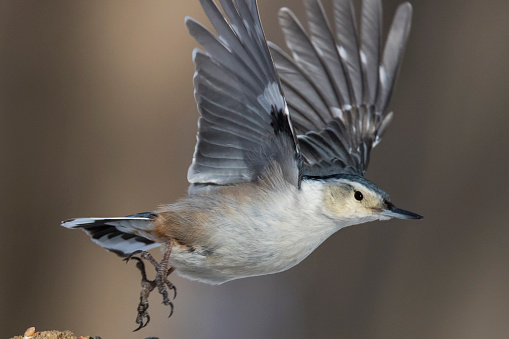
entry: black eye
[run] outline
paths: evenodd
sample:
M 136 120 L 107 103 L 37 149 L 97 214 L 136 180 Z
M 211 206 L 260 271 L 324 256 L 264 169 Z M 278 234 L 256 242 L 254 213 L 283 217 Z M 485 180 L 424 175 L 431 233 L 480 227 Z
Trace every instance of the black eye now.
M 363 198 L 363 194 L 359 191 L 355 191 L 355 192 L 354 196 L 356 200 L 361 201 Z

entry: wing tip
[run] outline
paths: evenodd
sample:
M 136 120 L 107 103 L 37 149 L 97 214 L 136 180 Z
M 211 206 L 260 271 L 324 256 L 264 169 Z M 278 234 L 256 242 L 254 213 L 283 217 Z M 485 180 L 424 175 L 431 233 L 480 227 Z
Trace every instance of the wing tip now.
M 196 63 L 196 59 L 198 56 L 199 55 L 206 55 L 206 54 L 203 50 L 198 47 L 195 47 L 192 51 L 192 59 L 194 63 Z
M 186 26 L 188 30 L 190 35 L 196 38 L 195 36 L 199 31 L 200 29 L 205 30 L 207 30 L 200 22 L 192 17 L 188 16 L 186 16 L 184 21 Z
M 411 3 L 409 2 L 405 2 L 401 4 L 398 7 L 397 11 L 401 10 L 402 11 L 404 10 L 408 12 L 412 13 L 413 9 L 413 7 Z
M 278 12 L 278 16 L 280 19 L 284 16 L 289 16 L 291 17 L 293 13 L 291 9 L 287 7 L 281 7 Z
M 190 16 L 185 16 L 184 21 L 185 24 L 188 25 L 188 22 L 193 21 L 197 22 L 196 21 L 196 20 Z
M 393 21 L 401 17 L 405 17 L 406 19 L 405 20 L 407 26 L 411 23 L 411 19 L 413 14 L 413 7 L 410 2 L 405 2 L 401 4 L 400 4 L 396 10 Z M 409 30 L 408 26 L 406 29 Z

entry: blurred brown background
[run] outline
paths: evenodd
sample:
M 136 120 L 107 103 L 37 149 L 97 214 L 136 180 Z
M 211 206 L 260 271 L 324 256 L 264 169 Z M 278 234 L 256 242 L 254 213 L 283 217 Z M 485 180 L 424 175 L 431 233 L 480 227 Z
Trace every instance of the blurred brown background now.
M 59 227 L 60 220 L 81 216 L 118 216 L 155 209 L 158 204 L 171 202 L 187 192 L 186 172 L 194 149 L 197 113 L 193 98 L 191 50 L 196 46 L 183 25 L 186 14 L 205 21 L 198 1 L 68 1 L 5 0 L 0 2 L 0 334 L 1 338 L 21 334 L 30 325 L 40 330 L 69 329 L 80 335 L 99 335 L 105 338 L 299 338 L 500 338 L 509 336 L 509 227 L 506 216 L 509 202 L 507 133 L 509 125 L 509 2 L 489 0 L 414 1 L 414 20 L 406 55 L 391 105 L 396 115 L 383 141 L 373 153 L 368 177 L 390 193 L 396 205 L 425 215 L 423 222 L 397 221 L 372 223 L 341 230 L 296 268 L 276 275 L 239 280 L 215 287 L 173 277 L 179 290 L 174 317 L 167 319 L 168 309 L 161 306 L 159 296 L 151 296 L 151 325 L 133 334 L 139 287 L 139 271 L 92 243 L 84 233 Z M 277 24 L 277 9 L 288 5 L 303 19 L 302 2 L 286 0 L 258 1 L 267 37 L 281 45 L 283 39 Z M 383 0 L 386 27 L 400 0 Z

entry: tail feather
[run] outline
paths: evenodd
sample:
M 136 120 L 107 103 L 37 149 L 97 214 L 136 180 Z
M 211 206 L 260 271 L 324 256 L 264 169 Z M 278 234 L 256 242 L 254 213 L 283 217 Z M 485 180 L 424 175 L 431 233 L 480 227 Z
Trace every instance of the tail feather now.
M 140 213 L 124 217 L 102 218 L 80 218 L 70 219 L 62 222 L 62 226 L 72 229 L 80 228 L 91 237 L 91 240 L 104 248 L 121 256 L 126 256 L 136 251 L 143 250 L 145 251 L 160 245 L 156 242 L 150 236 L 153 226 L 152 221 L 157 215 L 151 212 L 145 213 Z

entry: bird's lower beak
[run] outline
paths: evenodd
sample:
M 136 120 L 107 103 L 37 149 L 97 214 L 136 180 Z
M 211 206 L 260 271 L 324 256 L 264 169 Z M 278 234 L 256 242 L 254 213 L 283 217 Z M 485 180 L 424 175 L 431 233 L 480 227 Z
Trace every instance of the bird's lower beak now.
M 421 219 L 424 217 L 420 215 L 412 212 L 397 208 L 392 205 L 390 205 L 386 210 L 382 211 L 382 213 L 381 214 L 392 218 L 405 219 Z

